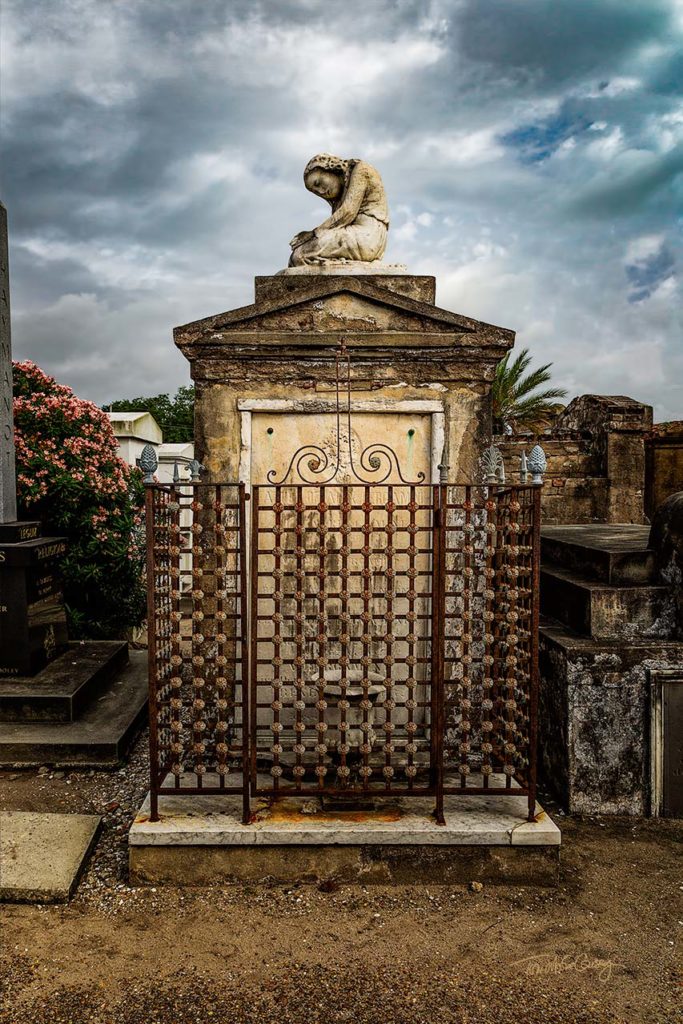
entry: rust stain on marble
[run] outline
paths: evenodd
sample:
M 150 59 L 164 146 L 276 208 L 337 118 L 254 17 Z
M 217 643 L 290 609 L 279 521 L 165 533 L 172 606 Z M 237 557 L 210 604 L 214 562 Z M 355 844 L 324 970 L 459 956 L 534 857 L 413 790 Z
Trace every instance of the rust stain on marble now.
M 314 811 L 303 812 L 300 803 L 289 800 L 279 800 L 271 806 L 258 811 L 254 818 L 254 822 L 285 823 L 289 822 L 297 824 L 326 823 L 333 822 L 337 823 L 360 824 L 398 821 L 404 816 L 404 811 L 398 807 L 389 807 L 376 810 L 344 810 L 326 811 L 321 808 Z

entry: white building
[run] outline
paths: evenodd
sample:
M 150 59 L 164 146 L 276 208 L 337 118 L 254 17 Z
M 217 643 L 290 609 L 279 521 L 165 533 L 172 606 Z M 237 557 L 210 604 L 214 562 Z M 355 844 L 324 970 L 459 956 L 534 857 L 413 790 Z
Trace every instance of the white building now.
M 145 444 L 151 444 L 157 452 L 163 441 L 162 430 L 154 417 L 148 412 L 122 411 L 118 412 L 107 412 L 114 433 L 118 441 L 120 457 L 130 465 L 135 466 Z
M 154 447 L 159 464 L 156 476 L 159 482 L 168 483 L 173 481 L 175 467 L 177 464 L 181 482 L 189 479 L 188 463 L 194 458 L 194 442 L 163 442 L 162 430 L 153 415 L 147 412 L 121 411 L 107 413 L 119 446 L 119 456 L 131 466 L 135 466 L 145 445 L 150 444 Z
M 113 431 L 118 441 L 120 457 L 130 465 L 135 466 L 145 444 L 150 444 L 154 447 L 158 461 L 158 466 L 155 476 L 158 483 L 172 483 L 177 470 L 181 483 L 189 480 L 188 464 L 194 457 L 194 442 L 164 443 L 161 429 L 153 416 L 146 412 L 120 411 L 122 412 L 108 412 Z M 186 508 L 181 511 L 182 546 L 188 550 L 191 545 L 191 536 L 189 529 L 191 518 L 190 510 Z M 191 589 L 191 560 L 188 553 L 181 555 L 182 585 L 184 590 Z
M 194 459 L 194 442 L 164 442 L 157 448 L 157 456 L 159 463 L 156 475 L 159 482 L 165 483 L 173 482 L 175 466 L 177 465 L 181 482 L 189 479 L 188 463 Z

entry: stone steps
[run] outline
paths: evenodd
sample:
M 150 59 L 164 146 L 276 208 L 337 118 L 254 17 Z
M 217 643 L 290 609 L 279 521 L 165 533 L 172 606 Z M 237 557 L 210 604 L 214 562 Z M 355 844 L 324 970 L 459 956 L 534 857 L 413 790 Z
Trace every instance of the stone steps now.
M 587 524 L 589 525 L 542 526 L 541 549 L 542 563 L 580 574 L 589 579 L 612 585 L 636 586 L 655 582 L 655 570 L 654 553 L 648 547 L 649 527 L 626 524 Z
M 586 524 L 542 527 L 541 554 L 541 613 L 583 636 L 598 640 L 626 641 L 668 639 L 673 629 L 671 597 L 669 588 L 657 584 L 654 552 L 648 547 L 650 527 L 628 524 Z
M 653 585 L 619 586 L 598 582 L 576 572 L 550 565 L 543 564 L 541 571 L 541 612 L 567 626 L 578 634 L 600 640 L 632 640 L 640 638 L 667 639 L 671 626 L 667 613 L 670 600 L 669 587 Z
M 4 722 L 0 728 L 0 767 L 50 765 L 57 767 L 113 767 L 124 758 L 133 740 L 147 720 L 147 652 L 131 652 L 126 662 L 113 672 L 104 691 L 93 698 L 79 717 L 72 721 L 52 722 L 42 721 Z
M 128 664 L 128 644 L 120 641 L 98 641 L 83 643 L 71 643 L 67 651 L 34 676 L 5 679 L 0 683 L 0 722 L 72 722 L 78 719 L 107 686 Z

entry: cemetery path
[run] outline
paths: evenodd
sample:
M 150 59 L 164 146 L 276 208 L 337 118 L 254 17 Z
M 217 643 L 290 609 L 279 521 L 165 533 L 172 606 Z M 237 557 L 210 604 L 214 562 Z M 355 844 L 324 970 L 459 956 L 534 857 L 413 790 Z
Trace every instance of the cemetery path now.
M 130 888 L 126 880 L 126 831 L 146 787 L 145 740 L 141 737 L 125 770 L 106 773 L 1 773 L 0 809 L 98 812 L 105 818 L 95 853 L 70 904 L 49 906 L 3 906 L 1 966 L 5 991 L 0 1024 L 183 1024 L 217 1020 L 249 1024 L 338 1024 L 419 1024 L 489 1024 L 596 1024 L 600 1022 L 658 1024 L 682 1021 L 683 822 L 618 819 L 573 820 L 553 814 L 563 830 L 562 881 L 556 890 L 492 884 L 474 892 L 469 886 L 237 886 L 206 889 Z

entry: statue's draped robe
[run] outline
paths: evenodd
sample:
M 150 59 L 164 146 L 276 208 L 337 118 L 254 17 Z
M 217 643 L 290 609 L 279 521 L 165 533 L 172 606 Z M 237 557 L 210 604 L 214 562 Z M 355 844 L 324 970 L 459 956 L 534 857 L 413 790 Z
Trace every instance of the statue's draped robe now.
M 329 218 L 315 229 L 315 237 L 295 248 L 290 259 L 290 265 L 295 266 L 338 260 L 371 261 L 381 259 L 385 252 L 389 222 L 386 198 L 381 178 L 375 169 L 363 161 L 356 161 L 353 165 L 341 200 Z

